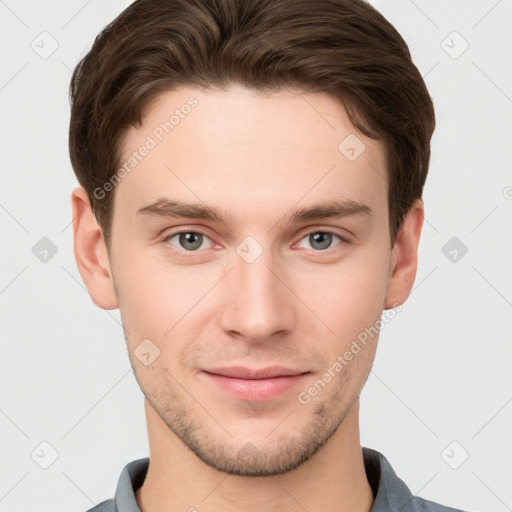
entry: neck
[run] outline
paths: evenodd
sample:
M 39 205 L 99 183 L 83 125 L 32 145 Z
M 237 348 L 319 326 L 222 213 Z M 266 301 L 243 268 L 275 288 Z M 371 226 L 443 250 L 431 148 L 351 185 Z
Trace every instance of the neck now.
M 359 403 L 356 401 L 333 436 L 309 459 L 293 470 L 279 475 L 254 477 L 231 475 L 216 470 L 202 461 L 182 443 L 166 425 L 149 403 L 145 400 L 150 452 L 150 463 L 144 483 L 136 492 L 136 500 L 142 512 L 200 511 L 207 509 L 212 512 L 253 512 L 264 510 L 271 512 L 277 511 L 296 512 L 323 510 L 335 510 L 339 512 L 369 512 L 373 502 L 373 494 L 366 476 L 359 436 Z

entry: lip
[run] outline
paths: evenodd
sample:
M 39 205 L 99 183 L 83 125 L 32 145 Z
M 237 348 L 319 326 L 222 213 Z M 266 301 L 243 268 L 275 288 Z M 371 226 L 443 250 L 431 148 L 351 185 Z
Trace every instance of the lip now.
M 202 372 L 209 380 L 214 383 L 222 390 L 229 393 L 239 399 L 250 401 L 261 401 L 270 400 L 296 387 L 311 372 L 304 372 L 280 366 L 274 366 L 258 369 L 254 369 L 238 366 L 231 367 L 213 368 Z
M 296 370 L 282 366 L 271 366 L 258 369 L 253 369 L 242 366 L 232 366 L 230 367 L 222 367 L 202 370 L 204 371 L 213 374 L 240 379 L 265 379 L 284 376 L 292 376 L 304 373 L 302 370 Z

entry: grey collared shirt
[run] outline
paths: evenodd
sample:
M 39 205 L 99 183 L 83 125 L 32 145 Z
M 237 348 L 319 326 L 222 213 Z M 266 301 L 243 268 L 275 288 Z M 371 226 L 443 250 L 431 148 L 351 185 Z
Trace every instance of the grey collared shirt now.
M 366 474 L 374 495 L 374 502 L 370 512 L 465 512 L 458 509 L 450 508 L 419 497 L 414 497 L 406 485 L 395 473 L 387 459 L 380 452 L 363 446 L 363 457 Z M 149 458 L 143 458 L 128 463 L 123 469 L 119 478 L 114 498 L 102 502 L 86 512 L 140 512 L 135 496 L 135 491 L 143 484 L 149 465 Z

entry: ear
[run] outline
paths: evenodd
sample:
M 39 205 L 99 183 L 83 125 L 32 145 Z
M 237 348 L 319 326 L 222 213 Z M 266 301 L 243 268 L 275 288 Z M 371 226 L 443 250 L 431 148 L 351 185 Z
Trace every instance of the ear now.
M 108 310 L 119 308 L 108 254 L 101 229 L 92 211 L 89 199 L 86 190 L 80 186 L 71 191 L 74 241 L 74 254 L 79 271 L 93 301 L 98 307 Z
M 417 268 L 417 256 L 420 237 L 424 219 L 424 206 L 422 198 L 417 198 L 410 209 L 405 216 L 401 227 L 398 233 L 392 252 L 390 270 L 385 302 L 384 309 L 390 309 L 404 303 L 409 296 L 415 280 Z

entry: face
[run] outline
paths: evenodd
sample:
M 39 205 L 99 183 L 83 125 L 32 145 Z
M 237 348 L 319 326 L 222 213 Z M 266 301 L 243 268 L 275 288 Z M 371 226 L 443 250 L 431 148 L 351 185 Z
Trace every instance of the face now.
M 327 94 L 300 94 L 287 90 L 266 95 L 237 87 L 222 91 L 182 88 L 161 95 L 149 108 L 140 127 L 130 129 L 123 140 L 123 162 L 134 164 L 115 188 L 110 264 L 133 371 L 146 399 L 169 429 L 203 461 L 221 471 L 242 475 L 271 475 L 291 470 L 312 456 L 336 431 L 357 401 L 374 359 L 377 337 L 370 338 L 349 361 L 344 355 L 363 331 L 376 325 L 385 306 L 391 259 L 384 146 L 356 132 L 339 103 Z M 269 369 L 269 374 L 250 374 L 250 370 Z

